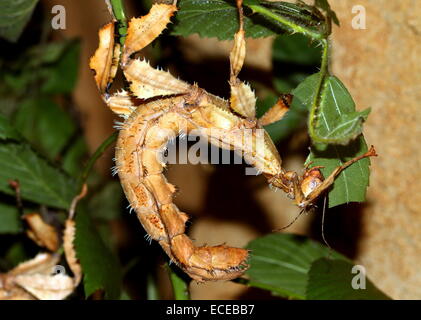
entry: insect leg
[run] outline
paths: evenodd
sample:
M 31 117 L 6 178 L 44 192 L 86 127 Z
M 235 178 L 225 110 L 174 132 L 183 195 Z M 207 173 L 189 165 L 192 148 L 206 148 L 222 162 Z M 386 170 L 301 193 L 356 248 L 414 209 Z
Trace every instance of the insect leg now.
M 114 36 L 115 24 L 114 22 L 110 22 L 99 30 L 99 45 L 93 56 L 91 57 L 89 67 L 95 71 L 95 80 L 98 88 L 104 99 L 106 99 L 108 95 L 108 90 L 116 74 L 119 61 L 120 51 L 120 45 L 115 42 Z
M 244 63 L 246 52 L 246 48 L 243 15 L 242 0 L 237 0 L 237 6 L 239 14 L 239 29 L 234 37 L 234 45 L 230 53 L 230 78 L 229 83 L 231 88 L 230 107 L 237 113 L 247 118 L 255 119 L 255 110 L 256 98 L 254 93 L 248 84 L 246 84 L 238 79 L 237 77 Z
M 289 109 L 292 101 L 292 95 L 288 94 L 285 94 L 280 97 L 274 106 L 271 107 L 263 116 L 258 119 L 258 121 L 261 126 L 265 126 L 272 123 L 276 122 L 280 120 L 285 116 Z

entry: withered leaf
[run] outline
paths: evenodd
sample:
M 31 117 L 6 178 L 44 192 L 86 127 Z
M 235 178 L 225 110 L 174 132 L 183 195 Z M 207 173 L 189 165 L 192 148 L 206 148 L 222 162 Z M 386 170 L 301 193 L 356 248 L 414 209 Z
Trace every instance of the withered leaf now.
M 55 228 L 44 221 L 39 213 L 28 213 L 30 214 L 25 214 L 22 218 L 26 221 L 29 226 L 27 233 L 28 237 L 30 238 L 40 246 L 44 247 L 53 252 L 57 250 L 59 246 L 59 237 L 57 232 Z
M 6 274 L 0 274 L 0 299 L 30 300 L 35 299 L 47 300 L 54 299 L 63 299 L 73 292 L 75 285 L 73 279 L 66 275 L 61 273 L 54 275 L 53 272 L 61 256 L 57 254 L 41 253 L 34 258 L 20 264 Z
M 76 256 L 76 252 L 74 247 L 75 231 L 75 221 L 71 219 L 67 219 L 65 224 L 65 228 L 63 238 L 63 243 L 66 260 L 68 264 L 74 275 L 74 283 L 75 287 L 80 283 L 82 276 L 82 270 L 79 262 Z

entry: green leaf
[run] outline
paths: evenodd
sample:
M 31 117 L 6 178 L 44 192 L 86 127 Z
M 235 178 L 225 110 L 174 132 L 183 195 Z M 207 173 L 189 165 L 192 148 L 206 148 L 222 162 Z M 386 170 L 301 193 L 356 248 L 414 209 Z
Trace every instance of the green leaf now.
M 146 296 L 148 300 L 160 300 L 159 297 L 159 291 L 157 282 L 150 272 L 146 278 Z
M 291 34 L 296 33 L 302 34 L 314 40 L 325 40 L 330 32 L 330 25 L 327 24 L 324 16 L 313 6 L 309 6 L 302 2 L 296 4 L 280 1 L 265 1 L 245 0 L 244 5 L 250 8 L 255 15 L 264 19 L 261 23 L 265 24 L 264 20 L 280 29 L 285 31 Z M 276 32 L 280 34 L 284 32 Z
M 295 34 L 293 35 L 281 35 L 276 38 L 273 44 L 272 58 L 275 63 L 292 63 L 302 65 L 318 65 L 320 61 L 321 57 L 321 48 L 310 42 L 308 38 L 300 34 Z
M 251 250 L 249 263 L 251 267 L 245 272 L 250 278 L 248 285 L 268 290 L 270 290 L 273 294 L 291 298 L 304 299 L 308 280 L 308 272 L 314 260 L 328 256 L 329 249 L 316 242 L 304 237 L 290 234 L 278 233 L 269 235 L 253 240 L 247 245 L 247 249 Z M 336 252 L 332 252 L 332 256 L 339 259 L 346 259 Z
M 76 83 L 80 50 L 80 43 L 77 41 L 72 41 L 68 46 L 58 61 L 52 65 L 44 67 L 41 71 L 41 74 L 45 81 L 41 88 L 41 92 L 51 94 L 66 93 L 70 93 L 73 89 Z
M 147 285 L 146 292 L 147 300 L 160 300 L 158 285 L 156 280 L 150 272 L 147 276 Z
M 370 159 L 362 159 L 346 169 L 338 176 L 329 192 L 329 207 L 333 207 L 344 203 L 353 202 L 361 202 L 365 200 L 365 195 L 369 180 L 369 171 Z M 360 133 L 359 137 L 351 141 L 346 145 L 340 145 L 317 143 L 313 143 L 311 151 L 306 163 L 312 161 L 312 166 L 324 166 L 321 170 L 326 178 L 336 167 L 353 158 L 366 152 L 367 148 L 364 138 Z M 320 75 L 317 73 L 310 76 L 305 80 L 293 91 L 294 97 L 293 103 L 298 103 L 297 108 L 305 108 L 310 109 L 313 100 Z M 341 109 L 344 113 L 355 114 L 355 105 L 349 94 L 336 99 L 341 102 Z M 339 112 L 328 109 L 326 112 L 326 122 L 332 126 L 334 122 L 338 123 L 343 120 L 334 116 Z
M 14 122 L 15 126 L 30 143 L 36 147 L 51 159 L 55 159 L 60 152 L 68 142 L 71 136 L 75 133 L 76 127 L 69 115 L 50 99 L 45 97 L 33 98 L 27 100 L 22 103 L 17 111 L 14 115 Z
M 170 279 L 173 289 L 174 299 L 177 300 L 190 300 L 190 296 L 188 288 L 188 282 L 184 279 L 179 274 L 175 271 L 169 266 L 167 266 L 168 271 L 169 273 Z
M 314 124 L 310 131 L 311 136 L 315 142 L 342 144 L 345 145 L 362 133 L 362 124 L 367 118 L 370 111 L 369 109 L 359 112 L 355 111 L 355 104 L 351 96 L 348 91 L 339 79 L 334 76 L 326 76 L 322 84 L 322 89 L 320 93 L 320 97 L 315 115 L 316 118 L 314 122 L 310 122 L 310 126 Z
M 300 108 L 307 109 L 305 110 L 310 110 L 313 99 L 316 91 L 316 87 L 319 80 L 319 73 L 317 73 L 309 76 L 296 87 L 292 92 L 294 96 L 294 102 L 300 105 Z
M 267 8 L 271 9 L 271 11 L 282 16 L 288 16 L 292 20 L 294 20 L 298 23 L 309 26 L 321 28 L 325 22 L 325 19 L 321 13 L 314 6 L 308 5 L 303 2 L 299 2 L 295 3 L 280 1 L 273 1 L 251 0 L 244 0 L 243 4 L 246 6 L 261 5 Z
M 66 50 L 68 50 L 70 46 L 74 46 L 76 45 L 74 40 L 65 40 L 63 41 L 58 41 L 38 44 L 30 48 L 26 54 L 31 60 L 27 61 L 27 65 L 31 67 L 38 67 L 45 64 L 52 64 L 58 62 L 61 57 L 65 54 Z
M 0 2 L 0 37 L 4 38 L 9 41 L 16 42 L 30 18 L 38 0 L 4 0 Z
M 281 1 L 277 2 L 248 0 L 244 2 L 245 11 L 244 20 L 244 27 L 246 32 L 246 36 L 256 38 L 265 37 L 286 32 L 291 33 L 302 33 L 314 39 L 320 40 L 324 37 L 325 23 L 324 18 L 314 14 L 314 8 L 303 4 L 294 4 Z M 176 23 L 171 33 L 175 35 L 187 36 L 194 33 L 198 33 L 202 37 L 216 37 L 221 40 L 232 39 L 235 33 L 238 29 L 238 12 L 234 0 L 218 0 L 208 1 L 182 0 L 178 2 L 180 10 L 176 17 Z M 250 14 L 250 8 L 254 14 Z
M 111 181 L 104 186 L 100 191 L 93 196 L 89 204 L 91 215 L 94 219 L 111 220 L 119 218 L 121 215 L 121 208 L 123 197 L 122 189 L 120 183 L 116 181 Z
M 98 290 L 104 290 L 106 299 L 119 299 L 121 287 L 121 270 L 118 261 L 116 257 L 105 244 L 101 238 L 90 217 L 86 209 L 83 208 L 83 204 L 81 204 L 76 217 L 76 228 L 75 247 L 77 256 L 81 264 L 83 272 L 83 280 L 86 298 Z
M 19 141 L 21 137 L 17 130 L 12 126 L 10 124 L 9 120 L 4 117 L 4 116 L 0 114 L 0 140 L 4 140 L 8 139 L 15 140 Z
M 325 11 L 327 15 L 336 25 L 340 26 L 340 23 L 335 12 L 331 9 L 330 5 L 327 0 L 315 0 L 315 6 Z
M 274 77 L 274 85 L 278 92 L 289 92 L 295 88 L 309 76 L 318 70 L 321 57 L 321 48 L 316 46 L 314 42 L 310 43 L 307 37 L 300 34 L 295 34 L 293 35 L 282 35 L 277 37 L 273 43 L 272 57 Z
M 307 299 L 320 300 L 389 300 L 391 299 L 382 292 L 367 278 L 365 280 L 365 289 L 354 289 L 352 285 L 354 280 L 354 285 L 362 285 L 360 277 L 365 275 L 360 273 L 361 271 L 356 269 L 353 274 L 352 270 L 354 265 L 348 261 L 322 258 L 313 262 L 309 274 L 309 279 L 307 287 Z
M 22 232 L 22 223 L 18 209 L 14 206 L 8 205 L 1 203 L 0 204 L 0 234 L 16 234 Z
M 298 97 L 311 111 L 309 119 L 309 132 L 313 142 L 319 143 L 338 144 L 346 145 L 362 133 L 362 125 L 370 112 L 369 108 L 360 112 L 355 111 L 355 104 L 351 96 L 348 91 L 339 79 L 334 76 L 326 76 L 321 80 L 319 72 L 310 76 L 300 84 L 300 96 Z M 320 94 L 318 99 L 314 99 L 320 80 L 322 81 Z
M 369 170 L 370 160 L 366 158 L 355 163 L 343 171 L 335 180 L 333 186 L 329 192 L 329 208 L 346 203 L 353 202 L 361 202 L 365 201 L 365 196 L 369 181 Z M 337 167 L 357 156 L 368 151 L 363 135 L 351 142 L 346 146 L 318 144 L 313 145 L 311 152 L 306 162 L 312 161 L 312 166 L 323 166 L 321 170 L 325 178 Z
M 66 172 L 75 177 L 79 175 L 82 170 L 82 165 L 84 157 L 87 155 L 87 147 L 85 141 L 83 137 L 78 137 L 76 141 L 72 143 L 63 157 L 62 163 L 62 167 Z
M 215 0 L 211 1 L 182 0 L 178 2 L 179 11 L 176 16 L 174 27 L 171 32 L 174 35 L 187 36 L 191 34 L 197 33 L 202 37 L 216 37 L 221 40 L 233 39 L 234 34 L 238 31 L 239 26 L 238 21 L 238 12 L 234 1 Z M 259 23 L 263 22 L 254 16 L 253 20 L 249 17 L 245 16 L 244 25 L 247 37 L 259 38 L 273 35 L 276 33 L 270 27 Z
M 58 169 L 51 165 L 37 154 L 26 144 L 18 144 L 10 142 L 0 143 L 0 162 L 2 165 L 2 170 L 0 170 L 0 191 L 9 194 L 14 195 L 14 191 L 9 185 L 8 180 L 18 180 L 21 188 L 21 195 L 23 199 L 50 206 L 64 209 L 68 209 L 72 200 L 76 193 L 76 186 L 75 181 Z

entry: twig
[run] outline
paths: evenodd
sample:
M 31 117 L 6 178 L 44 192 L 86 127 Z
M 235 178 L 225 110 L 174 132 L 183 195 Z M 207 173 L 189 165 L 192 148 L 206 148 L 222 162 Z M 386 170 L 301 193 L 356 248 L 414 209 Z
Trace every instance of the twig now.
M 82 198 L 86 196 L 88 189 L 87 185 L 88 184 L 84 183 L 81 191 L 78 195 L 73 198 L 69 211 L 69 218 L 71 221 L 74 217 L 77 204 Z
M 123 2 L 122 0 L 105 0 L 107 6 L 110 13 L 117 22 L 118 26 L 118 31 L 120 38 L 120 44 L 122 45 L 124 44 L 127 33 L 127 20 L 125 14 Z
M 23 205 L 22 201 L 20 188 L 20 184 L 18 180 L 9 180 L 8 182 L 10 187 L 14 189 L 15 193 L 16 204 L 18 211 L 21 217 L 23 214 Z
M 88 162 L 79 178 L 79 184 L 81 187 L 80 186 L 79 190 L 85 182 L 93 166 L 98 159 L 105 151 L 110 145 L 116 141 L 118 136 L 118 132 L 116 131 L 105 140 L 97 149 L 91 157 Z

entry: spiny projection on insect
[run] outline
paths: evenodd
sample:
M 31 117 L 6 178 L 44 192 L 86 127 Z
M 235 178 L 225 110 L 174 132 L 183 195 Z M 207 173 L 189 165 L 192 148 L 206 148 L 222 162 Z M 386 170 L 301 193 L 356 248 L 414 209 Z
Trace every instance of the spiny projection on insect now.
M 122 49 L 114 38 L 115 21 L 105 25 L 99 32 L 99 46 L 90 61 L 90 66 L 95 72 L 95 79 L 103 99 L 112 111 L 124 118 L 124 122 L 119 125 L 120 130 L 115 153 L 116 169 L 126 196 L 132 208 L 151 239 L 158 241 L 170 258 L 174 262 L 192 278 L 198 281 L 234 279 L 242 275 L 247 268 L 248 250 L 223 245 L 197 247 L 185 233 L 185 226 L 188 216 L 179 210 L 173 202 L 174 186 L 168 182 L 163 173 L 165 166 L 160 157 L 168 142 L 181 134 L 189 134 L 194 130 L 207 138 L 209 142 L 222 148 L 241 151 L 246 161 L 262 172 L 272 186 L 282 189 L 303 211 L 312 207 L 319 196 L 331 186 L 336 176 L 344 169 L 360 159 L 376 155 L 373 147 L 366 153 L 338 167 L 325 180 L 318 167 L 306 168 L 302 176 L 282 168 L 279 154 L 263 126 L 281 119 L 287 111 L 291 96 L 282 97 L 261 119 L 256 119 L 255 112 L 256 97 L 250 86 L 237 78 L 243 65 L 246 53 L 245 36 L 243 25 L 242 0 L 237 0 L 240 27 L 234 38 L 234 44 L 230 54 L 230 80 L 231 95 L 228 101 L 213 95 L 200 88 L 173 77 L 170 73 L 153 68 L 144 60 L 131 58 L 161 34 L 177 10 L 176 4 L 154 4 L 148 14 L 140 18 L 132 18 L 128 26 L 127 36 Z M 110 95 L 108 90 L 115 76 L 119 65 L 129 85 L 128 91 L 123 90 Z M 259 130 L 264 132 L 262 148 L 257 148 Z M 243 143 L 245 131 L 251 131 L 250 143 Z

